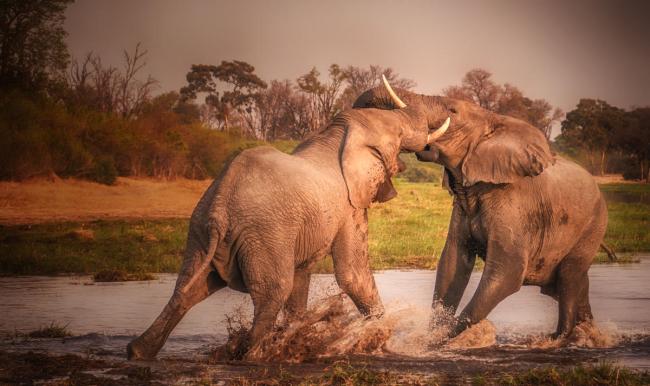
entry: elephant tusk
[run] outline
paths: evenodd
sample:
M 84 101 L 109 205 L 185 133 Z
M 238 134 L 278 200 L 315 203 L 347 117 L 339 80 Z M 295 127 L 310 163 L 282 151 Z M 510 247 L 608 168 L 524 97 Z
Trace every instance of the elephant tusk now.
M 433 142 L 442 136 L 447 130 L 450 124 L 450 117 L 448 117 L 445 121 L 438 129 L 433 132 L 428 134 L 427 139 L 427 144 L 429 144 Z
M 406 105 L 396 94 L 388 82 L 384 74 L 382 74 L 382 80 L 384 85 L 392 100 L 399 109 L 406 107 Z

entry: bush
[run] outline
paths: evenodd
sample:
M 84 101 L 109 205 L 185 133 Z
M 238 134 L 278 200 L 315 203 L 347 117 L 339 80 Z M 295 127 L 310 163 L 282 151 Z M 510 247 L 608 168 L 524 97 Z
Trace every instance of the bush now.
M 402 178 L 409 182 L 428 182 L 439 183 L 440 179 L 436 172 L 428 168 L 420 167 L 411 167 L 396 176 Z
M 114 185 L 116 181 L 118 174 L 113 159 L 109 157 L 102 157 L 95 161 L 93 168 L 89 176 L 89 179 L 96 182 L 107 185 Z

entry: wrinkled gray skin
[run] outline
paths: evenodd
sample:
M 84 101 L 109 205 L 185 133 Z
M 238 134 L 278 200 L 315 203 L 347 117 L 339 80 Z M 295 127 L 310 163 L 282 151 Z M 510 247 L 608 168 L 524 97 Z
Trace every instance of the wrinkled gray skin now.
M 419 160 L 439 163 L 445 167 L 444 183 L 454 196 L 453 209 L 446 243 L 438 265 L 434 296 L 434 306 L 439 304 L 455 312 L 468 282 L 477 255 L 485 261 L 485 267 L 478 287 L 470 302 L 460 314 L 453 336 L 485 318 L 500 301 L 519 290 L 522 285 L 536 285 L 541 287 L 541 292 L 559 301 L 559 316 L 555 337 L 568 335 L 577 323 L 593 319 L 589 302 L 589 281 L 587 272 L 605 233 L 607 221 L 607 208 L 596 183 L 589 173 L 574 163 L 552 154 L 546 140 L 539 130 L 520 120 L 494 114 L 467 102 L 441 97 L 424 97 L 399 90 L 398 94 L 406 103 L 414 123 L 421 119 L 423 109 L 431 119 L 441 121 L 449 116 L 452 122 L 447 132 L 422 152 L 415 153 Z M 356 102 L 355 107 L 394 108 L 382 89 L 373 89 L 362 95 Z
M 429 128 L 438 128 L 423 121 L 416 126 L 404 112 L 373 109 L 347 110 L 338 115 L 328 127 L 298 146 L 291 156 L 270 147 L 260 147 L 244 151 L 231 162 L 203 195 L 192 214 L 183 263 L 172 297 L 149 329 L 128 345 L 127 354 L 130 359 L 154 358 L 172 330 L 191 307 L 216 291 L 227 286 L 236 290 L 250 293 L 254 306 L 254 319 L 249 341 L 252 346 L 270 330 L 283 306 L 288 313 L 305 311 L 310 279 L 309 269 L 316 261 L 332 253 L 336 280 L 364 315 L 380 316 L 383 309 L 369 265 L 367 238 L 367 209 L 372 201 L 387 201 L 396 195 L 390 179 L 403 165 L 397 156 L 402 151 L 410 152 L 424 150 Z

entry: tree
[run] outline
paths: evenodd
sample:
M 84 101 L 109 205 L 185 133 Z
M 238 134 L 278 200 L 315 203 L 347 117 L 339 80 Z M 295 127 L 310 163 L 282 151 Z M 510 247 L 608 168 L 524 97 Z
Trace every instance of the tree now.
M 540 129 L 549 140 L 553 123 L 559 120 L 563 115 L 562 109 L 556 108 L 554 109 L 546 100 L 542 99 L 533 100 L 524 96 L 520 89 L 514 86 L 506 83 L 500 89 L 497 101 L 495 105 L 495 112 L 521 119 Z
M 206 118 L 213 119 L 219 129 L 229 130 L 231 121 L 237 113 L 245 122 L 250 130 L 254 131 L 256 125 L 254 111 L 254 105 L 258 93 L 267 87 L 266 83 L 259 78 L 254 72 L 255 68 L 246 62 L 236 60 L 232 61 L 222 61 L 220 65 L 192 65 L 186 77 L 189 84 L 181 89 L 182 100 L 193 100 L 197 98 L 199 93 L 207 94 L 205 98 L 206 107 L 204 114 Z M 231 88 L 220 92 L 218 90 L 223 89 L 225 85 L 220 85 L 216 82 L 224 83 Z
M 69 54 L 64 40 L 66 35 L 63 25 L 65 19 L 64 12 L 71 0 L 2 0 L 0 4 L 0 88 L 16 87 L 28 90 L 42 91 L 49 85 L 51 81 L 61 79 L 69 61 Z
M 286 134 L 291 132 L 291 128 L 295 123 L 293 113 L 290 108 L 290 104 L 293 102 L 294 94 L 293 86 L 289 80 L 281 81 L 273 80 L 268 88 L 258 93 L 256 100 L 260 123 L 260 130 L 261 138 L 265 140 L 275 140 L 286 136 Z
M 354 66 L 348 66 L 343 71 L 347 85 L 341 95 L 339 105 L 343 108 L 350 108 L 359 95 L 370 89 L 380 85 L 381 81 L 381 76 L 385 75 L 390 84 L 394 87 L 410 90 L 416 86 L 415 82 L 409 79 L 402 78 L 390 67 L 386 68 L 376 65 L 372 65 L 367 68 L 363 68 Z
M 124 63 L 122 71 L 116 67 L 104 65 L 100 57 L 91 52 L 87 54 L 82 61 L 74 60 L 70 65 L 67 76 L 68 96 L 68 105 L 75 110 L 80 106 L 104 112 L 118 114 L 125 118 L 131 118 L 137 115 L 149 100 L 154 89 L 158 82 L 149 74 L 143 81 L 137 76 L 146 65 L 145 58 L 148 51 L 142 50 L 139 42 L 131 54 L 127 49 L 123 51 Z
M 492 74 L 484 69 L 473 69 L 466 73 L 462 80 L 461 86 L 451 86 L 444 89 L 443 94 L 448 97 L 472 102 L 490 111 L 524 120 L 541 130 L 549 140 L 553 124 L 561 119 L 563 115 L 562 109 L 554 108 L 545 99 L 531 99 L 525 96 L 521 90 L 514 86 L 507 83 L 502 86 L 495 83 L 491 78 Z
M 650 106 L 643 108 L 637 108 L 625 114 L 625 122 L 623 126 L 615 135 L 613 141 L 616 148 L 624 152 L 632 158 L 636 163 L 636 173 L 629 169 L 624 172 L 624 178 L 638 178 L 650 183 Z
M 309 72 L 303 75 L 297 79 L 298 87 L 308 98 L 310 113 L 310 118 L 309 127 L 310 131 L 315 131 L 328 122 L 336 114 L 341 111 L 341 107 L 338 102 L 343 83 L 346 78 L 344 71 L 336 64 L 332 64 L 329 68 L 328 73 L 329 77 L 328 82 L 322 83 L 319 78 L 320 74 L 315 67 Z
M 460 90 L 456 89 L 447 90 L 458 95 L 462 95 L 462 99 L 469 100 L 486 109 L 494 111 L 498 100 L 499 88 L 491 79 L 492 74 L 484 69 L 477 68 L 471 70 L 466 73 L 462 80 L 462 84 Z M 442 92 L 446 94 L 445 90 Z
M 587 152 L 590 167 L 592 171 L 596 171 L 601 175 L 605 175 L 607 168 L 607 154 L 613 147 L 614 133 L 623 126 L 624 118 L 624 111 L 601 100 L 587 99 L 581 99 L 576 108 L 568 113 L 561 125 L 561 141 L 567 145 L 582 149 Z

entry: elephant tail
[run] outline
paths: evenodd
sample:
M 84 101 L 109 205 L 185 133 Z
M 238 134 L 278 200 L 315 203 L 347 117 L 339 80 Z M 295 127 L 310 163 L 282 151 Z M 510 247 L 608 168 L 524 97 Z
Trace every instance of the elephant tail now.
M 192 276 L 181 291 L 186 292 L 204 273 L 209 268 L 217 249 L 218 245 L 221 240 L 221 235 L 220 228 L 224 225 L 218 223 L 215 218 L 211 218 L 207 226 L 208 240 L 208 245 L 207 252 L 203 258 L 203 260 Z
M 609 260 L 609 261 L 614 262 L 618 261 L 618 259 L 614 251 L 614 250 L 609 247 L 603 242 L 600 245 L 600 246 L 607 255 Z

